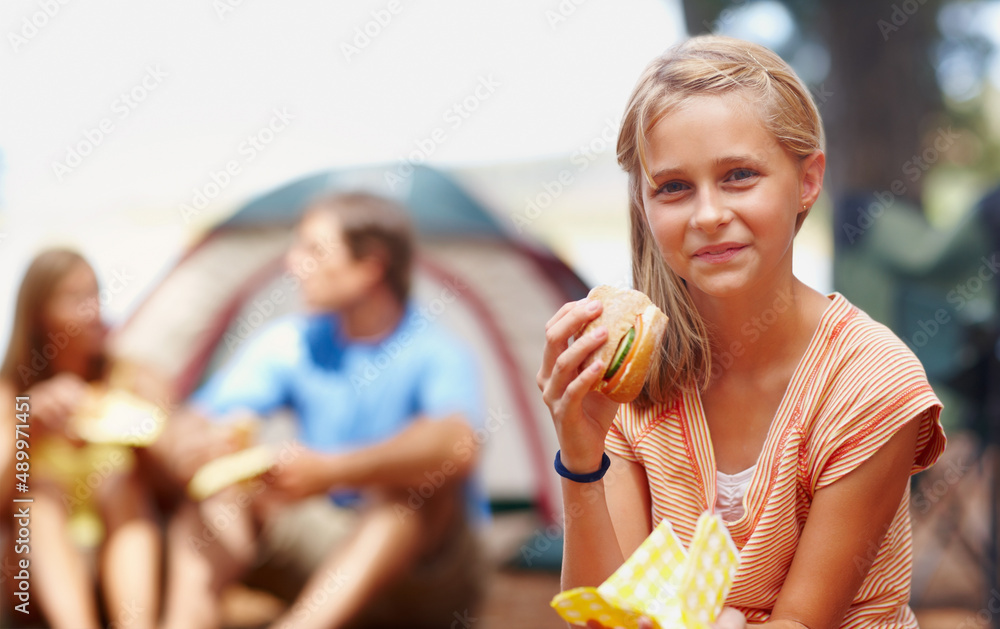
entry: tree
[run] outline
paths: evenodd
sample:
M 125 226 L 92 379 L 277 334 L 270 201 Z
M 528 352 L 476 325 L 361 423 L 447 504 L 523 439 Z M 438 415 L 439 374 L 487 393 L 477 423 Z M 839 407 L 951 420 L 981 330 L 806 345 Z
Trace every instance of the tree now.
M 937 37 L 936 16 L 941 0 L 793 0 L 786 4 L 799 24 L 800 34 L 793 46 L 817 38 L 828 49 L 831 59 L 830 77 L 823 82 L 826 96 L 821 104 L 827 136 L 829 160 L 827 187 L 836 202 L 855 194 L 890 190 L 893 180 L 904 180 L 907 185 L 902 197 L 919 207 L 922 176 L 913 181 L 902 171 L 907 163 L 922 152 L 924 138 L 933 134 L 944 110 L 930 54 Z M 732 19 L 732 11 L 746 5 L 746 1 L 686 0 L 684 8 L 688 31 L 693 35 L 718 29 Z M 787 58 L 794 50 L 776 50 Z

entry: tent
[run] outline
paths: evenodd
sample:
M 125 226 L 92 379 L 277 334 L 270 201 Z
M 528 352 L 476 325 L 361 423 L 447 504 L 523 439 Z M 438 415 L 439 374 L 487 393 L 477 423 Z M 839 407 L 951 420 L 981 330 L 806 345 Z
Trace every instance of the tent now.
M 553 522 L 559 489 L 549 458 L 557 447 L 550 417 L 534 383 L 544 343 L 544 324 L 563 302 L 584 298 L 588 288 L 574 272 L 543 247 L 514 234 L 448 176 L 429 167 L 417 166 L 409 173 L 393 165 L 324 172 L 289 183 L 246 204 L 192 247 L 135 311 L 116 336 L 115 346 L 121 356 L 155 367 L 172 380 L 178 393 L 185 396 L 267 322 L 298 307 L 298 298 L 283 269 L 283 255 L 291 239 L 291 229 L 312 197 L 325 193 L 361 190 L 393 198 L 409 208 L 420 239 L 413 294 L 427 316 L 467 341 L 481 360 L 489 421 L 477 437 L 484 445 L 482 473 L 488 495 L 495 502 L 533 501 L 547 521 Z

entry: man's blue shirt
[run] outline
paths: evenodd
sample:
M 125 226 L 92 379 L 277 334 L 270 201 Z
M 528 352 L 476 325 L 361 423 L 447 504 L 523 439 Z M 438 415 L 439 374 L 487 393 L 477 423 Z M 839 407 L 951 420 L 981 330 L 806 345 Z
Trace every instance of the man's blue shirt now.
M 274 322 L 254 338 L 193 396 L 193 404 L 213 418 L 244 409 L 264 417 L 283 407 L 291 409 L 298 420 L 299 439 L 310 448 L 331 454 L 369 446 L 397 435 L 418 417 L 434 420 L 458 413 L 475 428 L 482 428 L 484 409 L 478 364 L 468 349 L 457 339 L 438 326 L 410 302 L 395 330 L 379 341 L 367 342 L 344 338 L 337 315 L 291 315 Z M 455 459 L 472 455 L 471 444 L 455 444 Z

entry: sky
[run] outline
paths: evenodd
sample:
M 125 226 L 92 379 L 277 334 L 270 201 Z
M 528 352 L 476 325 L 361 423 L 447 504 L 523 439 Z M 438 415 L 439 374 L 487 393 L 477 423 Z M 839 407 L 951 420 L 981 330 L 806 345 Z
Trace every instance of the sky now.
M 617 121 L 633 84 L 648 60 L 682 38 L 683 21 L 679 2 L 668 0 L 508 0 L 502 3 L 386 0 L 349 2 L 237 0 L 178 0 L 168 3 L 132 2 L 83 3 L 72 0 L 6 0 L 0 4 L 0 86 L 0 251 L 2 308 L 0 330 L 5 343 L 17 283 L 31 256 L 43 246 L 62 244 L 77 247 L 92 261 L 104 283 L 117 276 L 117 293 L 107 291 L 106 316 L 113 323 L 125 316 L 178 256 L 205 229 L 259 193 L 318 170 L 353 165 L 417 160 L 445 167 L 480 166 L 562 158 L 599 132 L 609 117 Z

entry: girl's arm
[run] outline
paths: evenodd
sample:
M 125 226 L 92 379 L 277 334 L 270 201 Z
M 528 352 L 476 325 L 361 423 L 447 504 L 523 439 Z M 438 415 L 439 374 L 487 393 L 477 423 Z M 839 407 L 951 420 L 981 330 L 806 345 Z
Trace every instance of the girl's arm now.
M 565 529 L 562 586 L 563 590 L 586 585 L 597 586 L 612 574 L 651 533 L 651 500 L 644 470 L 641 466 L 611 454 L 612 465 L 605 478 L 594 483 L 578 483 L 562 478 Z M 608 542 L 617 538 L 618 545 Z
M 652 532 L 651 496 L 645 471 L 641 465 L 626 460 L 611 453 L 612 465 L 606 478 L 607 485 L 606 499 L 623 559 L 629 557 Z
M 823 629 L 839 627 L 874 559 L 874 550 L 879 547 L 899 507 L 910 476 L 920 425 L 919 418 L 910 421 L 868 460 L 844 477 L 816 493 L 789 572 L 769 620 L 763 627 L 798 629 Z
M 546 343 L 537 382 L 552 416 L 561 451 L 562 464 L 572 473 L 585 474 L 601 468 L 605 440 L 618 408 L 617 404 L 591 389 L 600 379 L 606 366 L 599 360 L 586 370 L 581 370 L 582 362 L 607 340 L 607 330 L 602 327 L 569 343 L 570 339 L 601 312 L 601 302 L 585 300 L 565 304 L 546 325 Z M 610 478 L 592 483 L 578 483 L 564 479 L 562 483 L 565 521 L 562 587 L 597 586 L 623 563 L 622 547 L 616 541 L 616 534 L 605 491 Z M 643 519 L 641 503 L 637 501 L 620 517 Z M 630 544 L 635 534 L 626 534 L 625 541 Z M 622 476 L 629 479 L 630 471 Z

